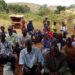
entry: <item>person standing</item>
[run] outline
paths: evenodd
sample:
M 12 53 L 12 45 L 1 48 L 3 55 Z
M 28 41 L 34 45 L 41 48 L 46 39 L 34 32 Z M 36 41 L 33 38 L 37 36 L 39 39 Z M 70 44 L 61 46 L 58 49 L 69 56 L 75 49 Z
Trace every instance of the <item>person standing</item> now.
M 23 28 L 25 28 L 25 20 L 22 20 L 21 30 L 23 34 Z
M 48 17 L 47 16 L 45 16 L 45 21 L 43 21 L 43 24 L 45 25 L 46 24 L 47 25 L 47 20 L 48 20 Z M 45 26 L 44 26 L 45 27 Z
M 5 35 L 6 34 L 5 29 L 5 27 L 3 26 L 0 27 L 1 29 L 1 33 L 2 31 Z
M 55 20 L 54 23 L 51 28 L 52 33 L 53 33 L 56 37 L 57 33 L 56 34 L 57 30 L 55 26 L 56 26 L 57 22 Z
M 63 21 L 62 24 L 62 25 L 60 29 L 62 32 L 63 34 L 63 32 L 67 32 L 67 27 L 64 23 Z

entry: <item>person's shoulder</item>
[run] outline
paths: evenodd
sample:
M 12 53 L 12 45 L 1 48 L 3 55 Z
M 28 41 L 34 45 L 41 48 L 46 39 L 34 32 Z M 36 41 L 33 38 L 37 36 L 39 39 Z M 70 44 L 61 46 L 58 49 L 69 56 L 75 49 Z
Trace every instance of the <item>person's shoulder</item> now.
M 50 26 L 53 27 L 53 26 L 54 25 Z
M 30 38 L 30 35 L 25 36 L 29 38 Z
M 12 33 L 14 34 L 12 35 L 17 37 L 17 34 L 16 33 Z
M 65 58 L 66 56 L 66 54 L 62 52 L 59 52 L 60 58 Z
M 9 33 L 6 33 L 6 36 L 9 36 Z
M 53 24 L 51 28 L 54 28 L 55 26 Z
M 62 42 L 66 44 L 66 43 L 63 39 Z
M 32 47 L 33 51 L 37 51 L 36 52 L 40 51 L 40 49 L 36 47 Z
M 24 49 L 22 49 L 20 53 L 23 53 L 21 54 L 25 53 L 26 49 L 25 47 Z
M 29 25 L 30 25 L 30 23 L 26 24 Z
M 13 33 L 13 35 L 18 35 L 15 33 Z
M 74 49 L 75 51 L 75 47 L 73 46 L 72 46 Z
M 20 38 L 23 37 L 23 33 L 22 35 L 21 33 Z
M 57 39 L 55 40 L 54 41 L 53 39 L 52 44 L 57 44 Z
M 6 40 L 6 42 L 10 45 L 11 45 L 10 41 Z
M 44 57 L 48 57 L 49 55 L 49 58 L 51 54 L 49 50 L 48 53 L 47 51 L 44 55 Z
M 62 49 L 66 49 L 67 48 L 66 45 L 62 47 Z

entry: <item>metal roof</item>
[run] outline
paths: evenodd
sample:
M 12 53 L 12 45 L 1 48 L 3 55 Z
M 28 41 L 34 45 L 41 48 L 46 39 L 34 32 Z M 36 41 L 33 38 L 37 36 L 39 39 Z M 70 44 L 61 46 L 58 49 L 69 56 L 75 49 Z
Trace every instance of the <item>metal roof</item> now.
M 25 16 L 23 15 L 17 15 L 13 14 L 8 17 L 11 17 L 22 18 Z

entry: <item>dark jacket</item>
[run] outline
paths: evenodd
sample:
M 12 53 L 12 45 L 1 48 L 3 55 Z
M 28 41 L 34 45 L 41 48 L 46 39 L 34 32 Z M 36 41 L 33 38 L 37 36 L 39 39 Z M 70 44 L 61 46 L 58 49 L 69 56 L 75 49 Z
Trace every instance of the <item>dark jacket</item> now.
M 34 29 L 33 24 L 28 23 L 27 27 L 28 31 L 33 31 Z
M 50 72 L 55 72 L 59 71 L 60 73 L 60 75 L 62 75 L 62 74 L 67 67 L 68 69 L 68 65 L 66 59 L 66 55 L 64 53 L 60 52 L 58 54 L 56 58 L 54 59 L 50 52 L 49 52 L 45 54 L 44 57 L 44 67 L 45 73 Z M 55 66 L 55 64 L 56 64 L 56 65 Z

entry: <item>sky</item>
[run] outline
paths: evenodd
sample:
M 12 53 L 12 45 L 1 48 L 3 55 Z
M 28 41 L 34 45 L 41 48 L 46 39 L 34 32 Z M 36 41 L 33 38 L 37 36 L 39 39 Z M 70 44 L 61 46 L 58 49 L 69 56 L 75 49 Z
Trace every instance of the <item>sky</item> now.
M 4 0 L 8 3 L 13 2 L 21 2 L 34 3 L 41 5 L 46 4 L 49 6 L 53 5 L 58 6 L 56 5 L 66 6 L 70 6 L 71 4 L 75 4 L 75 0 Z

